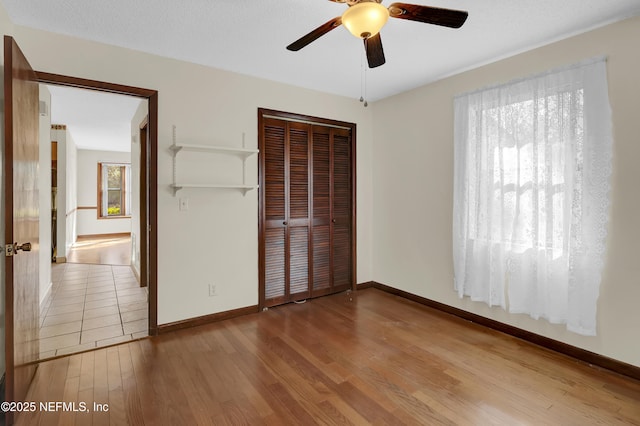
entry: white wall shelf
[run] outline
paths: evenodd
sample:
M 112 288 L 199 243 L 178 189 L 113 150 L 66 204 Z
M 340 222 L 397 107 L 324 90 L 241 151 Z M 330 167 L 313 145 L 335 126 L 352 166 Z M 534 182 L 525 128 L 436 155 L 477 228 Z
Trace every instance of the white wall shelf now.
M 246 158 L 254 154 L 259 153 L 257 149 L 236 148 L 219 146 L 191 145 L 193 144 L 178 144 L 174 143 L 170 148 L 174 153 L 174 155 L 182 150 L 196 152 L 208 152 L 213 153 L 224 154 L 237 155 Z
M 179 190 L 189 188 L 229 189 L 241 191 L 245 196 L 248 191 L 257 189 L 259 185 L 246 185 L 246 160 L 251 156 L 258 153 L 259 149 L 248 149 L 244 147 L 245 142 L 243 133 L 242 148 L 237 148 L 222 146 L 214 146 L 190 144 L 181 144 L 177 143 L 176 132 L 176 127 L 174 124 L 173 129 L 173 143 L 170 148 L 173 154 L 173 182 L 170 186 L 175 197 Z M 239 156 L 242 160 L 242 169 L 243 177 L 242 184 L 204 183 L 179 183 L 176 181 L 177 167 L 177 154 L 182 151 L 186 151 Z
M 195 188 L 228 189 L 233 189 L 242 191 L 244 196 L 248 191 L 257 189 L 259 187 L 256 185 L 242 185 L 220 184 L 203 184 L 181 183 L 176 183 L 171 185 L 170 185 L 174 192 L 174 197 L 178 191 L 187 188 Z

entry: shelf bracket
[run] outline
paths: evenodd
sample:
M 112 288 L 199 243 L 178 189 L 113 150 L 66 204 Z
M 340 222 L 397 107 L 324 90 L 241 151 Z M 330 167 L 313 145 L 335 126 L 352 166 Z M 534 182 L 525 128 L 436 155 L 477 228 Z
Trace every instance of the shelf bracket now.
M 246 162 L 248 157 L 249 156 L 245 154 L 242 158 L 242 175 L 243 173 L 242 184 L 246 186 Z M 245 132 L 242 132 L 242 148 L 245 149 Z M 246 194 L 246 189 L 243 193 L 243 196 L 247 195 Z
M 176 188 L 175 185 L 177 181 L 177 163 L 176 159 L 177 153 L 182 149 L 176 146 L 176 127 L 174 124 L 172 127 L 172 135 L 173 143 L 172 148 L 173 156 L 172 161 L 173 165 L 172 170 L 172 175 L 174 187 L 173 188 L 173 195 L 175 198 L 177 191 L 182 188 Z

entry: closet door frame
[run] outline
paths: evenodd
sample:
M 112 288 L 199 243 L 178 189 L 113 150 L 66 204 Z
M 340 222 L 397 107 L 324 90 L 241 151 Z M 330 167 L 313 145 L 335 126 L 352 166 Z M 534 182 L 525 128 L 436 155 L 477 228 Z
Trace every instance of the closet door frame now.
M 258 181 L 259 185 L 258 196 L 258 219 L 259 281 L 259 307 L 262 311 L 266 306 L 265 293 L 265 223 L 266 219 L 265 202 L 265 184 L 266 178 L 265 173 L 264 136 L 264 120 L 268 117 L 286 121 L 306 123 L 312 125 L 321 125 L 338 128 L 349 129 L 351 136 L 350 146 L 351 192 L 351 290 L 356 291 L 357 252 L 356 197 L 356 124 L 342 121 L 274 110 L 263 108 L 258 108 L 258 145 L 260 152 L 258 158 Z M 310 169 L 310 187 L 312 184 L 312 169 Z M 312 156 L 309 163 L 312 164 Z M 312 258 L 310 253 L 310 264 Z

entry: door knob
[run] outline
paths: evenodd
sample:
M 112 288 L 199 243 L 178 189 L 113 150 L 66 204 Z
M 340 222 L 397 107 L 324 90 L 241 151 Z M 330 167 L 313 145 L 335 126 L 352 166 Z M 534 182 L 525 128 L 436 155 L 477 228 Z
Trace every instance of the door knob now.
M 283 221 L 283 225 L 287 225 L 287 221 Z
M 332 219 L 332 223 L 336 223 L 336 220 L 334 219 Z
M 14 243 L 14 251 L 17 253 L 18 250 L 29 251 L 31 251 L 32 247 L 31 243 L 29 242 L 19 245 L 17 243 Z

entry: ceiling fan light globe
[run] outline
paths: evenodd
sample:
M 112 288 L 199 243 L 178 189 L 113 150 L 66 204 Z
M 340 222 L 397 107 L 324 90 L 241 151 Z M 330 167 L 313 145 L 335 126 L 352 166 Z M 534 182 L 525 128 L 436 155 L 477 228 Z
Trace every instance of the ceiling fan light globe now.
M 368 38 L 377 34 L 385 24 L 389 17 L 389 12 L 387 8 L 376 2 L 365 2 L 358 3 L 348 8 L 342 15 L 342 23 L 356 38 Z

